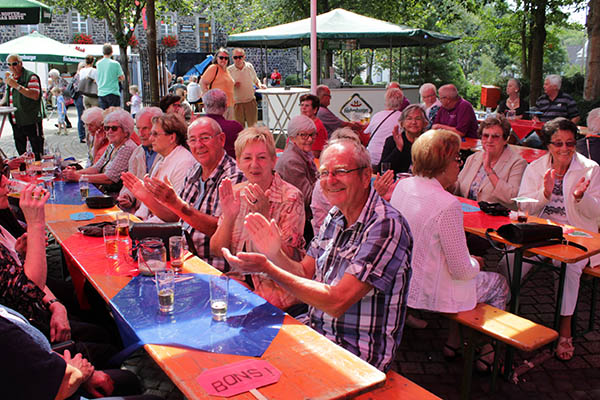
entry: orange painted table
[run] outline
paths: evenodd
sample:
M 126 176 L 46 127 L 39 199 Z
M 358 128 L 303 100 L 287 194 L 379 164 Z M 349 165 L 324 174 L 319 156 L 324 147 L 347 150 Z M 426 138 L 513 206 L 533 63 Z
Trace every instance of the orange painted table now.
M 275 384 L 259 388 L 260 392 L 269 399 L 337 399 L 348 398 L 371 390 L 383 384 L 386 375 L 305 325 L 286 315 L 280 331 L 261 358 L 267 360 L 282 372 L 281 380 Z M 90 240 L 87 246 L 83 245 L 87 240 L 75 230 L 81 222 L 65 220 L 47 223 L 48 228 L 63 248 L 66 257 L 71 257 L 98 292 L 107 301 L 117 294 L 132 279 L 129 275 L 132 266 L 126 262 L 109 262 L 105 256 L 103 243 L 98 240 Z M 221 366 L 249 358 L 242 356 L 211 353 L 161 345 L 144 345 L 145 349 L 170 378 L 189 399 L 212 398 L 197 384 L 196 377 L 207 369 Z M 188 256 L 183 265 L 184 272 L 218 274 L 217 270 L 196 257 Z M 246 393 L 231 398 L 238 399 L 254 399 L 253 395 Z M 109 215 L 97 217 L 92 222 L 98 222 L 114 217 Z

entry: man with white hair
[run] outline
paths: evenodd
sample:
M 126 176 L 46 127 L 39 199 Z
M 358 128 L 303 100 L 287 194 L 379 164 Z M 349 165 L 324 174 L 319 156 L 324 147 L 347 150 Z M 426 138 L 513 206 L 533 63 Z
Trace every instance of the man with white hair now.
M 425 112 L 430 122 L 427 128 L 428 130 L 431 125 L 434 120 L 436 115 L 442 105 L 437 95 L 437 90 L 435 85 L 431 83 L 425 83 L 419 88 L 419 92 L 422 104 L 425 108 Z
M 6 73 L 6 80 L 7 90 L 5 95 L 6 105 L 16 107 L 16 111 L 10 114 L 9 120 L 13 129 L 13 135 L 17 151 L 20 155 L 26 152 L 27 140 L 31 143 L 32 149 L 37 160 L 40 160 L 43 149 L 44 138 L 43 134 L 42 121 L 44 114 L 42 106 L 41 85 L 39 76 L 23 67 L 22 58 L 17 54 L 10 54 L 6 60 L 10 71 Z
M 259 80 L 252 64 L 245 60 L 245 51 L 241 48 L 235 48 L 233 51 L 233 57 L 234 63 L 227 68 L 228 71 L 234 81 L 234 118 L 243 126 L 247 125 L 249 127 L 256 125 L 258 117 L 258 109 L 255 97 L 255 86 L 259 88 L 266 88 Z
M 387 202 L 380 197 L 370 184 L 372 173 L 370 156 L 361 144 L 349 139 L 334 140 L 322 153 L 319 182 L 332 207 L 319 233 L 311 243 L 306 256 L 299 262 L 290 260 L 281 249 L 282 241 L 279 228 L 274 221 L 269 221 L 257 212 L 245 216 L 245 224 L 254 246 L 260 253 L 239 252 L 233 256 L 226 248 L 222 251 L 230 265 L 238 271 L 265 274 L 310 307 L 303 321 L 328 338 L 382 371 L 386 371 L 390 368 L 401 340 L 406 311 L 407 288 L 411 273 L 412 236 L 406 220 Z M 314 278 L 305 278 L 287 271 L 302 271 L 302 275 Z
M 459 96 L 457 88 L 452 84 L 443 85 L 439 90 L 439 97 L 442 107 L 439 109 L 433 122 L 432 129 L 443 129 L 451 131 L 458 134 L 462 137 L 466 137 L 477 138 L 478 123 L 472 105 L 466 100 Z
M 243 131 L 243 126 L 238 121 L 225 119 L 224 115 L 228 108 L 227 105 L 227 95 L 222 89 L 211 89 L 205 93 L 202 97 L 206 114 L 206 116 L 216 121 L 219 125 L 225 135 L 225 143 L 224 148 L 226 153 L 230 156 L 235 158 L 235 154 L 234 143 L 237 138 L 239 132 Z
M 561 86 L 562 80 L 560 76 L 552 74 L 546 76 L 544 83 L 544 92 L 536 101 L 536 107 L 542 114 L 536 117 L 542 122 L 546 122 L 559 117 L 563 117 L 569 119 L 576 124 L 580 121 L 580 117 L 575 100 L 569 94 L 565 93 L 561 90 Z

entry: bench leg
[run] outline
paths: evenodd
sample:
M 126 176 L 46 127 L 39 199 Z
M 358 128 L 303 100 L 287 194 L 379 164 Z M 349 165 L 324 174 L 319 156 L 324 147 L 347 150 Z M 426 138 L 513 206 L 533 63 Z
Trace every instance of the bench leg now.
M 497 379 L 499 370 L 499 344 L 495 339 L 492 343 L 492 345 L 494 349 L 494 358 L 492 374 L 491 381 L 491 387 L 490 392 L 493 393 L 495 392 L 496 388 Z
M 472 381 L 473 365 L 474 361 L 475 347 L 474 330 L 467 328 L 464 337 L 463 347 L 464 355 L 464 363 L 462 384 L 461 393 L 461 400 L 468 400 L 470 397 L 470 392 Z
M 592 281 L 592 288 L 591 301 L 590 314 L 588 324 L 588 332 L 592 331 L 594 326 L 594 322 L 596 309 L 597 293 L 596 295 L 597 289 L 597 278 L 593 276 Z
M 563 295 L 564 287 L 566 272 L 566 263 L 562 262 L 559 273 L 559 283 L 557 295 L 555 312 L 554 319 L 554 329 L 559 332 L 560 316 L 561 308 Z

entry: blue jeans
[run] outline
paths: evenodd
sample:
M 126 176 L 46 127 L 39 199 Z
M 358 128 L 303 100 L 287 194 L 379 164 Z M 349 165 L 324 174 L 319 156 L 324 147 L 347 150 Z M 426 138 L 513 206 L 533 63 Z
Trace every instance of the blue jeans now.
M 85 108 L 84 109 L 83 99 L 83 95 L 80 94 L 75 101 L 75 105 L 77 110 L 78 120 L 78 132 L 80 141 L 85 139 L 86 135 L 85 126 L 81 118 Z
M 113 94 L 109 94 L 107 95 L 98 97 L 99 103 L 99 107 L 103 109 L 106 109 L 113 106 L 120 107 L 120 96 Z

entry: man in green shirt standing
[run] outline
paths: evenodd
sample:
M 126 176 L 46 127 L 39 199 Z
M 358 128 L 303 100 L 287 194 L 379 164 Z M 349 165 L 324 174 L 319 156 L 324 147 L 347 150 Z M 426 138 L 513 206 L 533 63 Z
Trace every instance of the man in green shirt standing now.
M 120 63 L 111 58 L 113 53 L 112 45 L 108 43 L 103 45 L 103 59 L 96 63 L 97 71 L 98 99 L 100 108 L 106 109 L 112 106 L 120 107 L 120 98 L 119 81 L 124 81 L 125 77 L 122 69 Z

